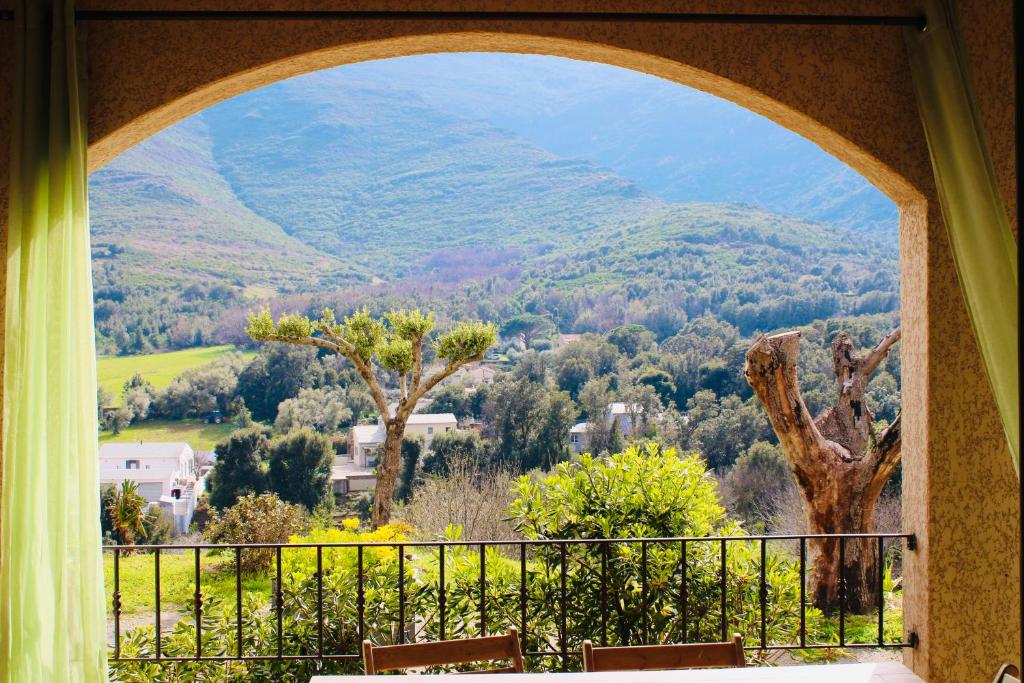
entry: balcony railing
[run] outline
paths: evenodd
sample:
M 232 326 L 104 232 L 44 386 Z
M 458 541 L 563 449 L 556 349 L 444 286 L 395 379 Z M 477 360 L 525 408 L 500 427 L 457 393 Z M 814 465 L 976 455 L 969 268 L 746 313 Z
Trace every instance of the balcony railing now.
M 111 662 L 172 662 L 310 660 L 359 660 L 362 639 L 396 643 L 484 635 L 517 626 L 526 658 L 547 658 L 546 667 L 567 669 L 579 655 L 583 637 L 600 644 L 631 645 L 728 639 L 733 631 L 743 632 L 748 650 L 764 652 L 845 648 L 899 648 L 912 646 L 912 638 L 887 636 L 884 571 L 887 549 L 913 549 L 914 535 L 903 533 L 870 534 L 793 535 L 549 540 L 207 545 L 109 546 L 103 549 L 112 556 Z M 859 642 L 848 639 L 847 581 L 840 581 L 838 613 L 824 615 L 808 603 L 809 541 L 835 539 L 840 559 L 851 543 L 872 545 L 879 568 L 874 579 L 877 629 L 865 640 L 863 615 L 859 615 Z M 122 617 L 122 564 L 129 554 L 137 564 L 140 553 L 151 566 L 155 601 L 149 646 L 125 653 Z M 194 591 L 190 612 L 182 617 L 191 645 L 183 653 L 180 638 L 171 649 L 161 610 L 161 564 L 170 555 L 191 555 Z M 212 625 L 203 587 L 203 562 L 211 553 L 226 556 L 234 576 L 234 605 L 220 605 L 221 621 Z M 272 583 L 257 612 L 243 606 L 244 560 L 260 553 L 267 559 Z M 248 630 L 259 613 L 273 632 L 260 649 Z M 204 634 L 218 629 L 217 645 L 204 642 Z

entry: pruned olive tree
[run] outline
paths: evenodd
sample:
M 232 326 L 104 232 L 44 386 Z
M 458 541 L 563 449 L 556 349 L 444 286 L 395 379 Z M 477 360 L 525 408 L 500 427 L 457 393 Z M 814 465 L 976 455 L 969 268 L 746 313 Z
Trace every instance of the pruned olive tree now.
M 799 331 L 759 337 L 746 354 L 745 375 L 765 409 L 803 495 L 808 531 L 814 534 L 869 533 L 875 530 L 875 505 L 885 483 L 901 460 L 901 419 L 899 415 L 878 435 L 873 428 L 874 417 L 866 402 L 866 389 L 871 376 L 901 336 L 898 327 L 864 355 L 857 354 L 847 333 L 840 333 L 832 342 L 833 369 L 836 381 L 835 403 L 813 420 L 801 396 L 797 375 Z M 875 544 L 864 540 L 848 540 L 842 554 L 836 538 L 816 539 L 809 541 L 811 563 L 810 587 L 814 605 L 827 610 L 839 605 L 841 579 L 846 578 L 846 605 L 853 612 L 865 612 L 875 606 L 877 596 L 872 587 L 880 569 Z
M 417 403 L 425 394 L 464 365 L 481 360 L 485 351 L 497 341 L 496 329 L 492 323 L 460 322 L 433 341 L 437 358 L 444 361 L 444 367 L 424 378 L 423 345 L 434 326 L 434 314 L 413 310 L 396 310 L 377 318 L 364 308 L 338 322 L 333 311 L 327 308 L 316 321 L 301 315 L 284 314 L 275 322 L 268 309 L 249 316 L 246 332 L 256 341 L 269 341 L 316 347 L 336 353 L 348 359 L 366 384 L 385 425 L 383 452 L 378 465 L 372 522 L 375 528 L 389 522 L 395 484 L 399 473 L 401 445 L 407 422 Z M 398 399 L 393 414 L 377 372 L 377 368 L 396 373 L 398 377 Z

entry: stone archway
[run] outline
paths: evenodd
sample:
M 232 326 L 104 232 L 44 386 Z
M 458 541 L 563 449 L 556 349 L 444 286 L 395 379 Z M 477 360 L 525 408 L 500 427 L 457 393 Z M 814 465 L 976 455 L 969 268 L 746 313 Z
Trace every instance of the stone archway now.
M 215 102 L 289 76 L 350 62 L 426 52 L 477 51 L 533 52 L 608 63 L 646 72 L 727 98 L 807 137 L 860 172 L 899 204 L 902 284 L 906 529 L 918 534 L 919 548 L 907 562 L 907 628 L 919 633 L 921 645 L 905 655 L 914 670 L 933 681 L 983 680 L 991 675 L 997 662 L 1017 657 L 1016 593 L 1006 593 L 1016 578 L 1017 521 L 1012 470 L 957 282 L 935 196 L 927 149 L 918 120 L 900 31 L 889 28 L 490 22 L 485 23 L 369 22 L 350 25 L 301 21 L 249 21 L 241 22 L 101 22 L 87 24 L 90 166 L 93 170 L 143 138 Z M 1008 208 L 1013 211 L 1012 105 L 1006 106 L 1012 88 L 979 46 L 1008 39 L 1010 3 L 961 0 L 976 27 L 968 39 L 978 55 L 979 94 Z M 735 0 L 730 11 L 820 11 L 816 1 Z M 843 0 L 832 11 L 913 12 L 914 1 Z M 12 69 L 10 29 L 0 24 L 0 83 Z M 11 111 L 0 101 L 0 140 L 9 138 Z M 423 0 L 412 4 L 432 10 L 457 6 L 451 0 Z M 6 215 L 6 167 L 0 170 L 0 216 Z M 624 10 L 620 3 L 598 0 L 586 9 Z M 481 9 L 507 9 L 504 0 L 480 0 Z M 196 0 L 195 7 L 219 8 L 219 0 Z M 270 0 L 260 7 L 273 8 L 284 1 Z

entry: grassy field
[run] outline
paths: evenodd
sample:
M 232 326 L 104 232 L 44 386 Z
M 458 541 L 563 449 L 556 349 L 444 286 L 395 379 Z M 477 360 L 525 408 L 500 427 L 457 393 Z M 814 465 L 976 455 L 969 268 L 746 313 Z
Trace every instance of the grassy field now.
M 152 613 L 155 603 L 154 557 L 150 552 L 120 558 L 119 566 L 120 586 L 122 602 L 122 614 L 126 617 Z M 160 557 L 161 591 L 161 611 L 187 611 L 193 608 L 195 585 L 194 555 L 190 552 L 164 551 Z M 235 593 L 235 574 L 227 555 L 214 555 L 204 552 L 201 561 L 201 581 L 203 594 L 216 598 L 233 605 Z M 243 576 L 242 588 L 244 592 L 254 592 L 270 597 L 270 575 L 265 573 L 251 577 Z M 111 598 L 113 594 L 113 552 L 104 552 L 104 569 L 108 616 L 111 616 Z
M 119 356 L 101 357 L 97 359 L 99 385 L 111 393 L 115 398 L 115 404 L 119 404 L 124 383 L 137 371 L 157 388 L 163 388 L 184 371 L 210 363 L 236 349 L 230 345 L 196 348 L 171 352 L 131 356 Z M 245 357 L 251 357 L 254 352 L 245 352 Z
M 195 450 L 212 450 L 215 444 L 228 436 L 238 426 L 231 422 L 219 424 L 206 424 L 197 418 L 188 420 L 147 420 L 130 426 L 115 437 L 110 431 L 101 433 L 99 439 L 100 444 L 108 443 L 145 442 L 186 442 Z

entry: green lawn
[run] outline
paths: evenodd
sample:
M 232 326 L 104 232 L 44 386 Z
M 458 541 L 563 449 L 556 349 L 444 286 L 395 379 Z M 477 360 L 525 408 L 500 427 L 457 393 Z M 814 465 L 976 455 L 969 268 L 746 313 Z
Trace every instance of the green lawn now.
M 175 378 L 185 371 L 214 361 L 235 349 L 231 344 L 219 346 L 195 348 L 178 351 L 132 356 L 113 356 L 101 357 L 97 359 L 99 385 L 111 393 L 115 398 L 115 403 L 119 405 L 123 386 L 136 372 L 140 373 L 157 388 L 164 388 Z M 252 351 L 243 353 L 248 358 L 254 356 Z
M 137 424 L 133 424 L 116 436 L 109 432 L 101 432 L 99 439 L 100 444 L 109 443 L 144 442 L 186 442 L 195 450 L 213 450 L 215 444 L 228 436 L 238 426 L 231 422 L 219 424 L 206 424 L 197 418 L 187 420 L 147 420 Z
M 121 558 L 119 564 L 120 587 L 123 617 L 129 617 L 153 613 L 155 604 L 154 555 L 150 553 L 141 553 Z M 161 596 L 161 610 L 186 612 L 194 609 L 195 576 L 194 553 L 187 551 L 163 551 L 160 556 Z M 205 598 L 217 598 L 224 603 L 235 604 L 235 573 L 227 555 L 211 555 L 205 550 L 201 557 L 201 587 Z M 242 578 L 242 590 L 270 597 L 270 574 L 264 573 L 256 576 Z M 107 612 L 111 616 L 113 589 L 113 552 L 104 551 L 104 566 Z

